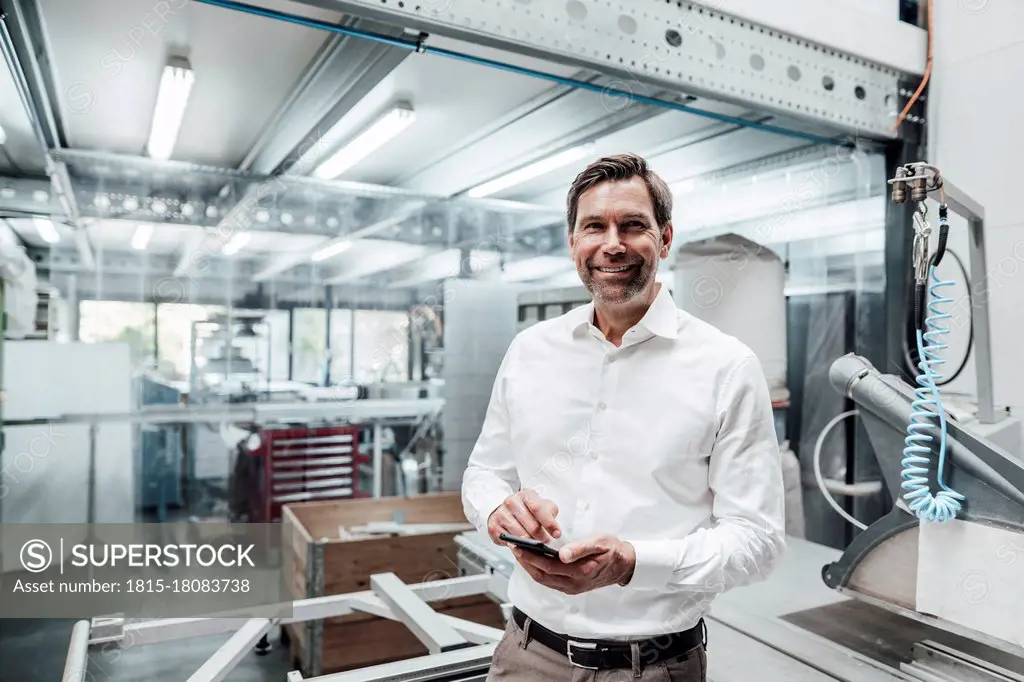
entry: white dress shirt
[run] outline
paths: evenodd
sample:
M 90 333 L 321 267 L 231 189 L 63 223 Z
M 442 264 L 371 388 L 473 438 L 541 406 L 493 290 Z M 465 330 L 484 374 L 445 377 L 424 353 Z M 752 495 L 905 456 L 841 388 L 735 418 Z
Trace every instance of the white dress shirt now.
M 518 565 L 509 584 L 509 600 L 539 624 L 569 636 L 614 639 L 652 637 L 690 628 L 699 622 L 716 594 L 766 577 L 784 549 L 784 494 L 781 461 L 767 385 L 758 360 L 744 344 L 678 308 L 664 286 L 641 321 L 626 333 L 618 348 L 593 325 L 593 303 L 528 328 L 514 338 L 497 373 L 482 429 L 464 475 L 462 492 L 466 516 L 485 535 L 488 517 L 510 493 L 529 487 L 558 506 L 557 520 L 566 542 L 608 532 L 636 547 L 636 569 L 627 587 L 609 586 L 571 596 L 538 584 Z

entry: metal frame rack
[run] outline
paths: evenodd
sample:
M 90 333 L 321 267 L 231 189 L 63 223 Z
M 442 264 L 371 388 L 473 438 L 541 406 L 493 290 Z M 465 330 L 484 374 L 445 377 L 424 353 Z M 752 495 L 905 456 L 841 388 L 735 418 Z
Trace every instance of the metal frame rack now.
M 136 623 L 125 623 L 123 619 L 97 619 L 77 622 L 73 630 L 62 682 L 84 682 L 90 679 L 88 664 L 90 647 L 115 646 L 137 646 L 182 639 L 234 633 L 203 665 L 188 678 L 189 682 L 220 682 L 275 626 L 337 617 L 359 612 L 403 622 L 431 652 L 427 657 L 379 667 L 392 676 L 398 667 L 408 672 L 439 668 L 486 670 L 496 643 L 504 633 L 500 630 L 436 612 L 427 605 L 431 601 L 484 594 L 503 593 L 503 577 L 490 574 L 468 576 L 407 585 L 391 573 L 371 576 L 371 590 L 293 602 L 290 617 L 280 619 L 231 617 L 165 619 Z M 308 678 L 324 682 L 338 682 L 358 674 L 358 679 L 375 679 L 365 670 Z M 304 680 L 299 671 L 288 673 L 288 682 Z
M 287 674 L 287 682 L 428 682 L 441 680 L 482 682 L 487 675 L 495 647 L 504 631 L 436 612 L 428 603 L 451 598 L 487 594 L 508 613 L 507 594 L 511 557 L 474 531 L 458 536 L 460 577 L 407 585 L 391 573 L 371 575 L 370 590 L 293 602 L 290 616 L 278 619 L 229 617 L 187 618 L 128 623 L 115 618 L 78 622 L 74 628 L 66 662 L 64 682 L 86 682 L 90 648 L 132 647 L 176 640 L 232 634 L 188 680 L 192 682 L 221 682 L 275 625 L 312 621 L 361 612 L 403 623 L 428 651 L 428 655 L 347 671 L 305 678 L 295 669 Z M 717 599 L 706 621 L 710 637 L 727 648 L 736 646 L 737 662 L 724 658 L 715 659 L 714 679 L 726 682 L 749 679 L 751 663 L 795 682 L 908 682 L 912 680 L 964 679 L 979 672 L 978 662 L 937 642 L 924 641 L 913 644 L 913 660 L 899 668 L 777 618 L 759 597 L 748 593 L 737 601 Z M 822 595 L 798 589 L 805 576 L 790 570 L 785 578 L 797 594 L 786 600 L 790 608 L 819 603 Z M 820 560 L 823 549 L 794 539 L 792 553 L 800 556 L 792 565 L 807 566 Z M 987 665 L 986 671 L 1002 669 Z

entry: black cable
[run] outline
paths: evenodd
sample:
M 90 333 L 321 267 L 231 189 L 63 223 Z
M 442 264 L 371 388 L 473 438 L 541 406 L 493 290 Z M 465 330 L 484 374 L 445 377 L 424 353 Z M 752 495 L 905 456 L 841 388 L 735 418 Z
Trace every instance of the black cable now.
M 904 336 L 903 343 L 904 358 L 912 377 L 916 379 L 921 373 L 918 366 L 919 359 L 916 347 L 916 330 L 923 327 L 927 287 L 919 287 L 915 286 L 910 293 L 913 298 L 910 308 L 912 312 L 908 320 L 907 332 Z M 949 384 L 961 375 L 972 354 L 974 343 L 973 316 L 973 303 L 969 277 L 965 266 L 959 255 L 951 249 L 947 248 L 945 240 L 940 229 L 940 247 L 943 252 L 940 256 L 938 250 L 933 258 L 933 262 L 937 262 L 935 256 L 940 260 L 947 254 L 955 261 L 962 275 L 967 293 L 967 308 L 971 316 L 969 323 L 969 336 L 966 351 L 955 372 L 935 385 L 942 386 Z
M 948 217 L 947 206 L 941 205 L 939 209 L 940 225 L 939 237 L 936 251 L 931 260 L 931 267 L 934 268 L 938 266 L 942 259 L 946 251 L 948 236 L 949 226 L 947 221 Z

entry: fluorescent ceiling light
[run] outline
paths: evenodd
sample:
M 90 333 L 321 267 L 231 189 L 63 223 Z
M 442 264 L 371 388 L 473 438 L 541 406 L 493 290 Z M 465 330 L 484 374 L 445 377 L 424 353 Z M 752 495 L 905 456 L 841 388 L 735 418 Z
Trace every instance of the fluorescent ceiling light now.
M 2 126 L 0 126 L 0 146 L 4 145 L 6 143 L 7 137 L 6 131 L 4 130 Z
M 696 187 L 696 181 L 692 178 L 672 184 L 670 188 L 673 194 L 686 194 L 693 191 Z
M 33 222 L 37 232 L 44 241 L 50 244 L 56 243 L 60 240 L 60 236 L 54 224 L 51 220 L 42 218 L 34 218 Z
M 378 119 L 360 134 L 340 148 L 314 170 L 314 176 L 323 179 L 334 179 L 363 159 L 402 133 L 415 119 L 415 113 L 408 104 L 403 103 L 394 107 L 387 113 Z
M 338 255 L 349 249 L 352 245 L 352 241 L 342 240 L 329 245 L 313 253 L 311 257 L 312 261 L 317 262 L 323 261 Z
M 151 224 L 140 224 L 137 228 L 133 236 L 131 243 L 132 248 L 135 250 L 141 251 L 146 249 L 152 235 L 153 227 Z
M 231 256 L 235 254 L 243 248 L 248 243 L 251 238 L 251 233 L 247 231 L 244 231 L 237 234 L 226 243 L 223 249 L 223 255 L 227 256 Z
M 154 159 L 165 160 L 170 158 L 175 145 L 194 80 L 194 73 L 183 59 L 174 59 L 164 68 L 157 97 L 147 149 L 149 155 Z
M 569 149 L 472 188 L 466 193 L 471 197 L 476 198 L 488 196 L 543 175 L 551 171 L 565 166 L 580 160 L 591 154 L 593 150 L 592 145 L 585 145 Z

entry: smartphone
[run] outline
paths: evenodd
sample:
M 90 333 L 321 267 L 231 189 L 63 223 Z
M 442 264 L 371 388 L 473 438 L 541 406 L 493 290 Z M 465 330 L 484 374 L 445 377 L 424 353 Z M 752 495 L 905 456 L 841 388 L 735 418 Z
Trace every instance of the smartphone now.
M 557 559 L 559 558 L 559 551 L 542 542 L 529 538 L 523 538 L 506 534 L 501 532 L 499 539 L 517 546 L 525 550 L 547 557 Z

